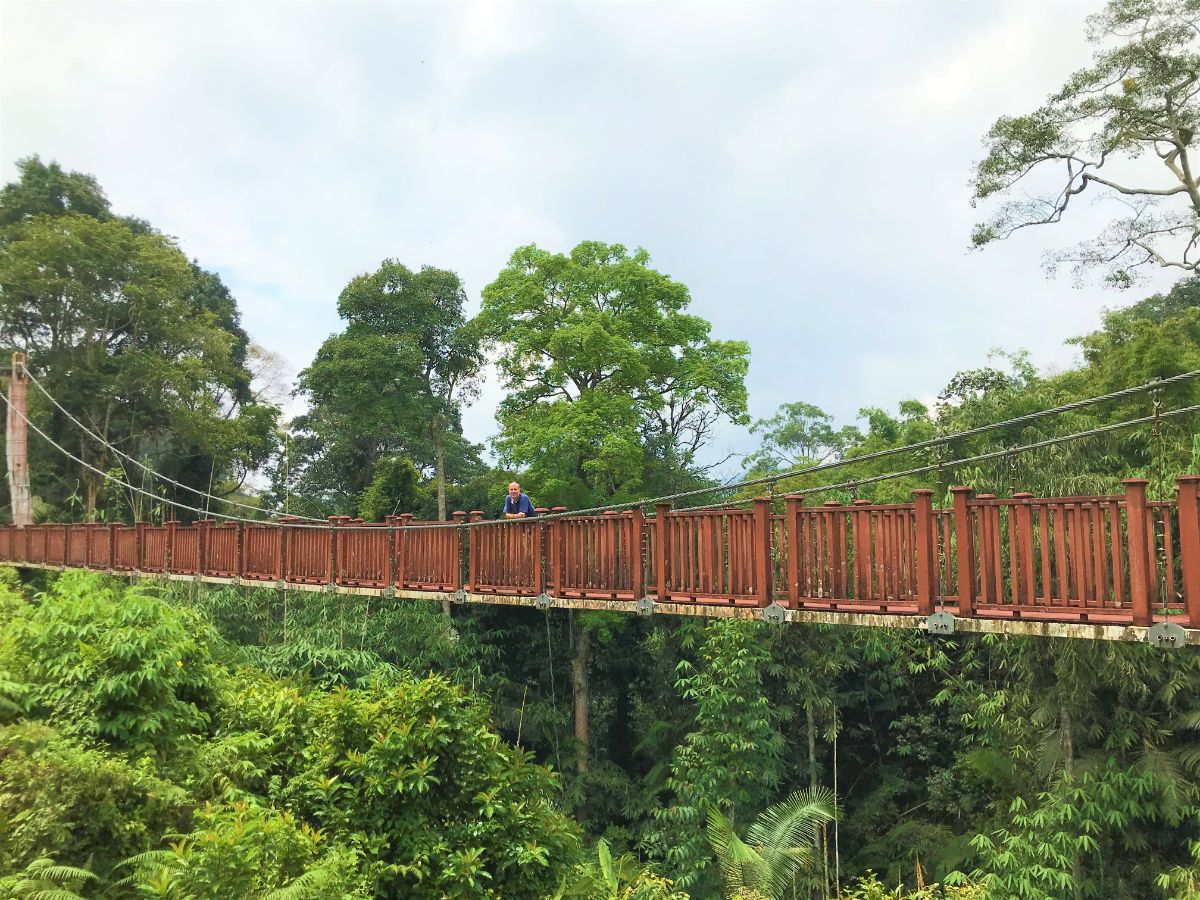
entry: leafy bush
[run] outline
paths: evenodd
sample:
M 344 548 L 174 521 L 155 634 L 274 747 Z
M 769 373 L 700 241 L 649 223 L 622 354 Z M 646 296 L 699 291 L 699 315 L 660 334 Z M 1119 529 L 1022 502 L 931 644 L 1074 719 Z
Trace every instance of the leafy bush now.
M 30 685 L 28 709 L 72 733 L 103 736 L 119 749 L 168 751 L 182 735 L 205 730 L 212 701 L 214 674 L 208 644 L 213 635 L 194 613 L 167 604 L 139 586 L 123 589 L 114 580 L 83 573 L 65 573 L 34 603 L 21 610 L 9 625 L 9 639 L 0 654 L 0 671 L 8 671 Z
M 286 813 L 265 808 L 253 803 L 241 801 L 230 804 L 209 805 L 197 811 L 192 833 L 172 843 L 170 849 L 144 853 L 127 860 L 124 866 L 134 871 L 123 883 L 147 895 L 219 900 L 227 897 L 299 900 L 325 898 L 369 898 L 371 894 L 367 892 L 357 868 L 356 854 L 341 847 L 328 847 L 326 835 Z
M 281 800 L 331 833 L 347 838 L 363 853 L 366 870 L 378 895 L 418 898 L 492 897 L 508 899 L 551 895 L 578 855 L 577 827 L 553 807 L 554 777 L 522 751 L 505 745 L 491 729 L 487 708 L 442 677 L 423 679 L 406 678 L 388 686 L 310 695 L 306 712 L 311 733 L 299 774 L 286 785 Z
M 43 724 L 25 723 L 0 728 L 0 872 L 15 872 L 47 855 L 70 865 L 85 866 L 104 876 L 123 858 L 157 845 L 162 834 L 186 829 L 191 805 L 184 791 L 141 767 L 134 766 L 121 757 L 82 745 L 77 739 L 65 737 Z

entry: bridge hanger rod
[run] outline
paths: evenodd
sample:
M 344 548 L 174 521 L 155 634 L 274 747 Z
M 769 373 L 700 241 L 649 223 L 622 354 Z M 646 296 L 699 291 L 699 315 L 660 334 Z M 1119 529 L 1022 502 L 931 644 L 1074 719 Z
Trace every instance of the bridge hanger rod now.
M 943 468 L 1000 458 L 1149 423 L 1200 412 L 1199 404 L 1111 424 L 1080 432 L 1058 436 L 1030 444 L 1011 447 L 941 464 L 935 464 L 843 483 L 822 485 L 807 490 L 805 494 L 810 494 L 865 485 L 907 476 L 929 473 Z M 16 413 L 39 435 L 68 458 L 109 480 L 124 487 L 176 508 L 184 509 L 205 516 L 258 525 L 264 524 L 263 520 L 255 520 L 211 512 L 160 497 L 110 475 L 76 457 L 52 439 L 26 417 Z M 516 520 L 483 520 L 478 522 L 425 524 L 419 527 L 426 529 L 467 528 L 515 524 Z M 321 530 L 355 530 L 350 526 L 298 522 L 287 524 L 289 528 Z M 544 515 L 542 519 L 554 519 L 579 515 L 579 511 Z M 0 397 L 8 407 L 13 408 L 7 397 L 0 393 Z M 637 504 L 623 504 L 621 509 Z
M 149 467 L 93 432 L 69 411 L 54 397 L 47 390 L 33 374 L 26 365 L 22 363 L 21 367 L 29 379 L 47 399 L 75 425 L 91 438 L 115 454 L 129 461 L 154 477 L 201 497 L 249 510 L 279 515 L 278 511 L 250 505 L 226 498 L 219 497 L 184 484 Z M 318 523 L 323 520 L 308 516 L 295 517 Z

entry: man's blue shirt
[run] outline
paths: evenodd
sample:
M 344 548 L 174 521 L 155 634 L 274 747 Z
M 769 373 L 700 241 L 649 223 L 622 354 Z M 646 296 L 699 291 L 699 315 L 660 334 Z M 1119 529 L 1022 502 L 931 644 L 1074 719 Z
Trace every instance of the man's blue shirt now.
M 524 513 L 528 519 L 537 516 L 530 498 L 522 492 L 514 506 L 511 496 L 506 496 L 503 509 L 504 513 Z

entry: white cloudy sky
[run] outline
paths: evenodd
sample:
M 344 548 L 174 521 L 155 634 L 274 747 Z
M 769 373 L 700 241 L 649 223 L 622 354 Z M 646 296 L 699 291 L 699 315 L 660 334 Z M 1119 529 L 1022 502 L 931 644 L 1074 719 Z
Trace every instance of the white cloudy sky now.
M 457 269 L 473 302 L 517 246 L 531 242 L 560 251 L 588 238 L 646 247 L 659 268 L 690 286 L 695 311 L 712 321 L 716 336 L 748 340 L 753 350 L 749 386 L 752 415 L 767 416 L 782 402 L 804 399 L 850 421 L 859 408 L 933 396 L 957 369 L 982 364 L 989 348 L 1028 349 L 1041 366 L 1063 366 L 1073 359 L 1062 340 L 1096 326 L 1101 308 L 1134 299 L 1043 277 L 1041 253 L 1092 233 L 1083 221 L 1040 230 L 981 254 L 966 251 L 971 223 L 967 183 L 983 132 L 998 115 L 1030 109 L 1090 56 L 1082 21 L 1097 3 L 828 2 L 749 4 L 617 3 L 13 3 L 0 1 L 0 170 L 7 181 L 16 159 L 35 153 L 97 176 L 117 210 L 148 219 L 234 288 L 251 336 L 301 369 L 338 323 L 334 302 L 346 280 L 388 258 Z M 467 435 L 481 442 L 491 435 L 499 389 L 492 384 L 466 416 Z M 744 430 L 727 428 L 713 454 L 751 446 Z

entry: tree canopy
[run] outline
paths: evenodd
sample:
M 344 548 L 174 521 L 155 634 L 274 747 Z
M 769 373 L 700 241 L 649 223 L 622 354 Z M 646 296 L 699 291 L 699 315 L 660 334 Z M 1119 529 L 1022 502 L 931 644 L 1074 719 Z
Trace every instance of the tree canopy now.
M 547 501 L 579 506 L 597 499 L 636 495 L 653 470 L 688 471 L 722 419 L 745 423 L 749 347 L 742 341 L 713 339 L 709 322 L 686 311 L 691 299 L 686 286 L 651 268 L 647 251 L 630 252 L 620 244 L 582 242 L 567 255 L 529 246 L 517 249 L 500 275 L 485 288 L 477 326 L 484 338 L 498 349 L 497 366 L 507 392 L 499 411 L 500 434 L 495 445 L 503 461 L 525 471 Z
M 1103 11 L 1089 18 L 1088 39 L 1098 45 L 1092 65 L 1073 74 L 1043 105 L 1029 113 L 999 117 L 984 137 L 985 156 L 977 165 L 972 183 L 974 201 L 998 201 L 992 214 L 973 231 L 972 242 L 979 248 L 1030 226 L 1058 223 L 1081 196 L 1103 198 L 1119 207 L 1117 215 L 1097 237 L 1046 257 L 1050 268 L 1066 263 L 1081 277 L 1097 272 L 1118 288 L 1130 286 L 1144 266 L 1163 266 L 1194 273 L 1200 263 L 1200 177 L 1194 157 L 1194 142 L 1200 117 L 1200 6 L 1192 0 L 1110 0 Z
M 392 260 L 385 260 L 376 272 L 355 277 L 338 296 L 338 312 L 346 323 L 345 330 L 325 340 L 312 363 L 300 374 L 299 391 L 309 402 L 309 411 L 293 423 L 300 440 L 299 491 L 326 496 L 331 509 L 352 507 L 371 481 L 381 460 L 402 455 L 435 474 L 439 518 L 446 517 L 446 479 L 466 477 L 478 464 L 478 451 L 461 437 L 461 403 L 471 396 L 482 360 L 478 339 L 464 317 L 465 294 L 460 280 L 454 272 L 427 267 L 415 272 Z
M 246 361 L 248 338 L 241 326 L 236 302 L 219 277 L 190 262 L 173 242 L 140 220 L 114 216 L 96 180 L 32 158 L 19 162 L 20 180 L 0 190 L 0 346 L 27 353 L 31 370 L 64 406 L 103 439 L 161 472 L 203 490 L 231 492 L 273 452 L 275 408 L 253 401 Z M 34 491 L 44 506 L 63 508 L 76 498 L 89 516 L 100 506 L 115 516 L 132 508 L 149 512 L 140 496 L 103 490 L 102 479 L 35 441 Z M 49 435 L 101 471 L 116 465 L 120 476 L 149 490 L 161 488 L 120 467 L 120 461 L 56 412 L 49 409 Z M 47 404 L 34 390 L 29 401 L 34 411 Z M 195 506 L 194 496 L 179 498 Z

